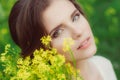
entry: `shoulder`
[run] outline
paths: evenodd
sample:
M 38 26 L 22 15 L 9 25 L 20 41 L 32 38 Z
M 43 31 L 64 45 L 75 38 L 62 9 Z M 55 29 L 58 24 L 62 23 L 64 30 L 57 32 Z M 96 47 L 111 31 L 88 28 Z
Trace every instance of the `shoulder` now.
M 95 60 L 95 62 L 100 64 L 104 65 L 108 64 L 106 65 L 111 65 L 111 61 L 108 59 L 104 57 L 100 56 L 94 56 L 93 55 L 92 60 Z
M 93 55 L 92 60 L 96 65 L 97 66 L 98 66 L 104 70 L 104 71 L 108 72 L 112 70 L 113 70 L 112 64 L 110 60 L 104 57 L 100 56 L 94 56 Z
M 96 65 L 97 66 L 98 66 L 101 71 L 104 75 L 104 77 L 105 75 L 107 79 L 104 80 L 108 80 L 108 78 L 111 78 L 109 80 L 117 80 L 115 74 L 112 64 L 110 60 L 104 57 L 100 56 L 94 56 L 91 58 L 92 60 Z

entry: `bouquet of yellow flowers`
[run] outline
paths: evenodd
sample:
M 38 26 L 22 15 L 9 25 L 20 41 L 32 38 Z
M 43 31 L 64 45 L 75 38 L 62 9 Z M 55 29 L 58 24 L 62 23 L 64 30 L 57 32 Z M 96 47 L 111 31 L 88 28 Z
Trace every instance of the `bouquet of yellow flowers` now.
M 49 43 L 51 40 L 50 36 L 46 36 L 48 37 L 43 37 L 41 40 L 43 44 L 49 48 L 50 49 L 45 50 L 41 48 L 39 50 L 35 50 L 33 54 L 33 56 L 35 57 L 31 58 L 29 56 L 24 59 L 20 57 L 19 56 L 13 48 L 12 49 L 8 43 L 5 48 L 5 52 L 0 55 L 0 80 L 82 80 L 82 79 L 78 74 L 77 70 L 68 63 L 65 63 L 65 57 L 59 54 L 58 53 L 56 49 L 50 47 Z

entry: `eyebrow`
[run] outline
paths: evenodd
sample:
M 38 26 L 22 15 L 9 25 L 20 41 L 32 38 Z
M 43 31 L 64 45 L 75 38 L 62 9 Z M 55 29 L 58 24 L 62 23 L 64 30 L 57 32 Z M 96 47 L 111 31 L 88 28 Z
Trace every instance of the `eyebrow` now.
M 51 31 L 49 34 L 50 36 L 52 32 L 56 30 L 62 26 L 62 24 L 59 25 L 52 30 Z
M 50 31 L 49 35 L 51 35 L 52 32 L 56 30 L 62 26 L 62 24 L 59 24 L 59 25 L 54 28 L 54 29 Z M 75 14 L 78 10 L 76 8 L 72 13 L 70 17 L 73 18 Z
M 76 8 L 71 15 L 71 18 L 73 18 L 75 14 L 78 10 Z

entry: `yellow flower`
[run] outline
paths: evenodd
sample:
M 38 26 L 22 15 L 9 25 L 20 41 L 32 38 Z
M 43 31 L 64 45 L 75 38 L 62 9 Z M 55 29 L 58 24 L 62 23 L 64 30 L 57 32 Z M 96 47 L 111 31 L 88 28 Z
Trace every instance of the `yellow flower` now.
M 66 80 L 65 74 L 57 74 L 57 79 L 60 80 Z
M 53 74 L 55 73 L 53 69 L 49 69 L 51 70 L 49 71 L 52 75 Z
M 20 80 L 27 80 L 30 76 L 31 73 L 24 69 L 20 69 L 17 73 L 17 78 Z
M 51 41 L 51 37 L 48 35 L 49 36 L 44 36 L 40 39 L 45 46 L 49 45 L 50 41 Z
M 70 51 L 71 44 L 72 46 L 74 43 L 73 39 L 71 38 L 65 38 L 63 44 L 63 51 L 65 52 Z
M 12 45 L 8 44 L 5 46 L 5 51 L 9 49 L 11 46 Z
M 4 62 L 6 65 L 5 64 L 5 69 L 3 70 L 6 76 L 7 75 L 14 75 L 12 76 L 11 76 L 10 80 L 35 80 L 33 79 L 38 80 L 77 80 L 75 79 L 80 80 L 82 80 L 81 77 L 77 76 L 78 74 L 76 73 L 78 73 L 74 67 L 69 63 L 70 64 L 65 63 L 65 57 L 56 51 L 58 50 L 49 46 L 51 45 L 49 44 L 51 40 L 50 36 L 45 37 L 45 36 L 41 39 L 42 43 L 47 47 L 51 47 L 50 48 L 46 50 L 42 48 L 41 47 L 38 51 L 37 49 L 33 52 L 33 56 L 35 57 L 30 58 L 30 56 L 29 56 L 25 58 L 21 58 L 21 57 L 17 59 L 17 64 L 15 68 L 14 67 L 12 63 L 14 62 L 7 61 L 12 58 L 10 53 L 9 55 L 6 53 L 9 53 L 10 47 L 9 49 L 10 45 L 7 45 L 5 49 L 6 50 L 5 53 L 2 53 L 0 59 L 0 61 Z M 74 43 L 72 39 L 70 38 L 66 38 L 64 41 L 64 51 L 67 51 L 72 50 L 70 48 Z M 1 76 L 2 76 L 1 72 L 0 75 Z M 4 64 L 3 65 L 4 67 Z
M 23 64 L 23 59 L 21 58 L 20 57 L 17 61 L 18 66 L 19 65 Z
M 65 62 L 65 57 L 62 55 L 57 55 L 56 58 L 58 59 L 57 64 L 58 62 L 58 67 L 62 66 Z
M 52 48 L 50 52 L 51 52 L 51 55 L 56 55 L 57 53 L 57 49 L 53 48 Z
M 5 55 L 2 55 L 0 58 L 0 59 L 3 63 L 6 59 Z

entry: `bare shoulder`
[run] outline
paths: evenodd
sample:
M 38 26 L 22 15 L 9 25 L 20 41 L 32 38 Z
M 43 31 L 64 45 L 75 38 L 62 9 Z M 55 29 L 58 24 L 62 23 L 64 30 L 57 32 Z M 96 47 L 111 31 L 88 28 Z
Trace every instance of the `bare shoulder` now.
M 100 56 L 94 56 L 91 58 L 94 58 L 92 59 L 96 61 L 94 62 L 96 62 L 103 65 L 112 65 L 110 60 L 104 57 Z
M 93 57 L 93 62 L 100 67 L 106 71 L 107 71 L 107 72 L 112 70 L 113 72 L 113 67 L 111 61 L 108 59 L 104 57 L 100 56 L 93 56 L 92 59 Z
M 106 78 L 105 80 L 117 80 L 116 77 L 112 64 L 110 60 L 104 57 L 100 56 L 94 56 L 91 58 L 92 60 L 96 65 L 96 66 L 100 67 L 99 68 Z

